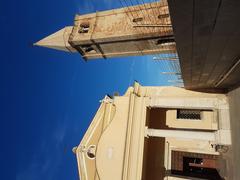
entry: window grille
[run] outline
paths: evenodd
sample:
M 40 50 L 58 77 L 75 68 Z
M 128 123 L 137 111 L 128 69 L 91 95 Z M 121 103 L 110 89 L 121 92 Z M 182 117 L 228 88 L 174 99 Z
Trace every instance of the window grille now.
M 177 119 L 182 119 L 197 120 L 201 120 L 201 110 L 197 110 L 183 109 L 178 109 L 177 112 Z

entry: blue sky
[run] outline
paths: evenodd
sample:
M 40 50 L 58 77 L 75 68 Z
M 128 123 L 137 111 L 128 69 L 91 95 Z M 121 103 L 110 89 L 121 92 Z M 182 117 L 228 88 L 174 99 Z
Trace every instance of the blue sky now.
M 31 44 L 52 33 L 68 25 L 72 25 L 74 16 L 77 13 L 84 14 L 85 13 L 114 8 L 121 7 L 120 1 L 110 0 L 47 0 L 35 1 L 31 0 L 19 1 L 10 0 L 5 2 L 1 1 L 0 8 L 1 13 L 0 20 L 1 25 L 5 26 L 1 28 L 1 53 L 3 65 L 1 69 L 2 80 L 1 91 L 3 105 L 2 122 L 2 130 L 6 150 L 2 150 L 1 161 L 6 162 L 4 165 L 6 169 L 5 174 L 13 177 L 19 180 L 50 180 L 78 179 L 76 159 L 71 150 L 73 146 L 78 145 L 83 135 L 94 115 L 99 105 L 99 101 L 103 98 L 105 94 L 112 94 L 117 91 L 121 94 L 136 80 L 143 85 L 159 86 L 160 85 L 172 85 L 167 82 L 168 77 L 161 75 L 160 71 L 166 64 L 151 60 L 153 56 L 121 58 L 117 58 L 105 60 L 99 60 L 86 62 L 82 60 L 79 54 L 72 54 L 39 47 L 32 47 Z M 9 153 L 9 148 L 11 153 L 7 156 L 4 152 Z

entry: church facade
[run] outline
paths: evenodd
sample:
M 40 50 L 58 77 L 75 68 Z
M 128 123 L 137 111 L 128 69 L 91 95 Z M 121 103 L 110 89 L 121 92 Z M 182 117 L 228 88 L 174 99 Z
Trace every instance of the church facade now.
M 191 91 L 176 87 L 145 87 L 136 82 L 133 87 L 129 87 L 123 96 L 106 97 L 102 100 L 99 108 L 89 127 L 79 145 L 73 148 L 78 164 L 79 175 L 81 180 L 97 180 L 101 179 L 108 180 L 133 180 L 186 179 L 222 179 L 224 176 L 224 168 L 220 166 L 225 159 L 221 154 L 228 150 L 228 146 L 231 142 L 229 119 L 229 107 L 227 95 L 219 94 L 204 93 Z

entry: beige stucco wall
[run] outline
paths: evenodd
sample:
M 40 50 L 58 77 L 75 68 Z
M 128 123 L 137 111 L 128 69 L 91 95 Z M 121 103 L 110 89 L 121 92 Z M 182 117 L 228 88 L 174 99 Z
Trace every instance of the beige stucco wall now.
M 204 109 L 201 113 L 201 120 L 191 120 L 181 119 L 177 119 L 177 110 L 167 110 L 167 118 L 166 122 L 167 126 L 171 127 L 172 128 L 197 129 L 213 130 L 217 130 L 218 126 L 217 119 L 217 111 L 204 111 Z
M 91 175 L 95 173 L 102 179 L 107 180 L 117 179 L 122 180 L 140 180 L 142 175 L 144 140 L 146 137 L 146 113 L 148 107 L 167 107 L 176 108 L 183 107 L 187 108 L 189 107 L 213 109 L 221 112 L 221 108 L 227 110 L 228 104 L 226 96 L 221 94 L 210 94 L 194 92 L 174 87 L 143 87 L 136 83 L 135 83 L 134 87 L 130 87 L 123 96 L 118 96 L 101 103 L 107 108 L 101 108 L 101 113 L 98 112 L 79 146 L 77 155 L 80 172 L 87 169 L 86 173 Z M 166 167 L 169 168 L 170 154 L 171 149 L 193 152 L 212 154 L 217 154 L 211 146 L 211 143 L 217 143 L 204 140 L 199 140 L 175 138 L 166 138 L 167 145 L 166 143 L 165 155 Z M 86 143 L 89 144 L 96 144 L 96 158 L 92 160 L 81 158 L 87 154 L 81 151 L 80 147 Z M 206 114 L 205 116 L 206 122 L 200 125 L 201 128 L 209 128 L 215 131 L 218 123 L 219 122 L 214 120 L 215 116 L 211 114 Z M 102 130 L 94 129 L 95 124 L 99 121 L 103 128 Z M 182 125 L 192 128 L 197 126 L 190 123 L 184 124 Z M 81 173 L 82 180 L 92 180 Z M 167 123 L 174 125 L 174 118 Z M 95 135 L 91 134 L 92 129 L 95 131 Z M 111 111 L 107 106 L 114 108 Z M 226 117 L 220 115 L 220 119 Z M 86 142 L 90 137 L 91 141 Z M 83 165 L 86 159 L 85 168 Z M 180 123 L 177 127 L 181 127 Z
M 127 127 L 127 121 L 126 121 L 128 114 L 128 110 L 129 102 L 127 97 L 122 97 L 124 98 L 116 98 L 114 102 L 114 105 L 116 109 L 116 111 L 111 123 L 110 123 L 108 127 L 102 134 L 97 145 L 98 146 L 96 154 L 96 167 L 100 178 L 106 180 L 110 180 L 114 177 L 115 180 L 121 180 L 123 168 L 122 163 L 123 165 L 124 157 L 124 150 L 125 142 Z
M 96 170 L 96 158 L 92 159 L 88 157 L 87 152 L 89 147 L 92 146 L 96 146 L 96 150 L 100 138 L 102 134 L 112 120 L 115 113 L 115 108 L 111 103 L 107 102 L 109 98 L 106 97 L 104 101 L 107 101 L 102 103 L 101 104 L 88 129 L 79 145 L 76 150 L 76 154 L 78 161 L 78 166 L 79 174 L 82 179 L 80 180 L 97 180 L 98 178 L 98 174 Z

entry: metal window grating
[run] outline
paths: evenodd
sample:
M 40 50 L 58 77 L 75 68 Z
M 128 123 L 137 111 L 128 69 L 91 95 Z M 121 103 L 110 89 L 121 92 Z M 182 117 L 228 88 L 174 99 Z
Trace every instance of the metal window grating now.
M 177 119 L 182 119 L 197 120 L 201 120 L 201 110 L 197 110 L 183 109 L 178 109 L 177 112 Z

